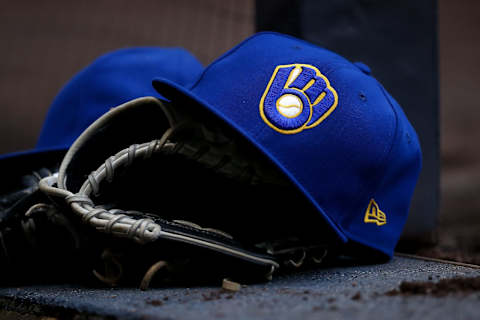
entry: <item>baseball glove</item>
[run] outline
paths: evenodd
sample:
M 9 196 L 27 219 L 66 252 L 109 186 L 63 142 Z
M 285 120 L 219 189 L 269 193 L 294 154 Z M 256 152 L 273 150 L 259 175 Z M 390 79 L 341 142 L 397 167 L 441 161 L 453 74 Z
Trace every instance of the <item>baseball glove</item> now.
M 46 246 L 39 239 L 48 238 L 47 250 L 36 251 L 35 260 L 49 251 L 47 265 L 55 265 L 65 273 L 82 278 L 79 273 L 90 274 L 108 285 L 139 284 L 142 289 L 164 283 L 202 283 L 227 278 L 242 282 L 268 280 L 278 271 L 321 263 L 332 246 L 331 233 L 315 210 L 266 157 L 229 127 L 211 115 L 187 105 L 174 105 L 149 97 L 134 100 L 113 109 L 93 123 L 73 144 L 63 159 L 57 172 L 53 169 L 29 185 L 29 192 L 18 200 L 22 205 L 9 210 L 11 219 L 0 228 L 3 233 L 9 228 L 32 247 Z M 4 250 L 18 252 L 18 248 L 1 240 Z

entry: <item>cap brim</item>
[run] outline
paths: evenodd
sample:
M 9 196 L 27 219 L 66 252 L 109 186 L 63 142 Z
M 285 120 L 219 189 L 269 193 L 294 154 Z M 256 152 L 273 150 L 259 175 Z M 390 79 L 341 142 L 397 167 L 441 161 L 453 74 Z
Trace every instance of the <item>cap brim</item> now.
M 0 165 L 3 177 L 3 183 L 0 187 L 0 191 L 10 188 L 9 184 L 13 183 L 18 180 L 19 177 L 28 174 L 43 168 L 52 169 L 59 165 L 68 148 L 60 147 L 58 148 L 51 148 L 35 149 L 0 155 Z
M 245 138 L 272 161 L 307 198 L 318 210 L 322 215 L 325 220 L 343 242 L 347 242 L 348 240 L 343 231 L 334 223 L 313 198 L 279 161 L 246 132 L 241 128 L 240 128 L 230 119 L 216 108 L 212 106 L 206 101 L 199 97 L 192 91 L 173 82 L 163 78 L 157 78 L 152 81 L 153 87 L 162 95 L 172 102 L 188 100 L 196 104 L 200 105 L 233 128 Z
M 68 151 L 68 147 L 50 147 L 48 148 L 39 148 L 14 152 L 5 154 L 0 154 L 0 160 L 1 162 L 6 161 L 13 161 L 14 159 L 27 158 L 36 158 L 44 156 L 48 154 L 55 153 L 60 153 Z

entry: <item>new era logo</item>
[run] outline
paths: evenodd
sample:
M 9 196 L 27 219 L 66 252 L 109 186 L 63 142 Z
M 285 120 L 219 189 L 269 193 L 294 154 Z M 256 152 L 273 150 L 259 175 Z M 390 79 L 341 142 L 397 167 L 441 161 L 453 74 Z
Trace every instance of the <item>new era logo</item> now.
M 375 201 L 374 199 L 371 199 L 366 211 L 364 219 L 365 224 L 366 223 L 374 223 L 378 225 L 376 226 L 381 226 L 386 224 L 387 223 L 386 214 L 380 210 L 379 206 L 378 205 Z

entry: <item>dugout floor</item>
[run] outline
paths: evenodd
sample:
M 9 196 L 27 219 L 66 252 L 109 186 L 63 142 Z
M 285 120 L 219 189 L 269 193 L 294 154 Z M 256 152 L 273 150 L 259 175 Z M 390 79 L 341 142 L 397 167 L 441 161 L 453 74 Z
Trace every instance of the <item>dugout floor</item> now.
M 419 290 L 398 294 L 399 285 L 405 281 L 424 281 L 428 283 L 437 283 L 442 279 L 480 277 L 480 269 L 400 257 L 395 257 L 390 263 L 382 265 L 346 267 L 337 267 L 305 272 L 296 275 L 280 277 L 269 283 L 248 286 L 235 293 L 226 292 L 218 287 L 198 288 L 167 288 L 144 291 L 133 289 L 92 289 L 64 286 L 56 286 L 0 288 L 0 302 L 3 310 L 0 314 L 0 318 L 42 319 L 45 315 L 54 318 L 97 319 L 280 319 L 420 319 L 424 320 L 433 319 L 478 319 L 480 311 L 480 292 L 477 287 L 469 291 L 448 291 L 438 294 L 433 294 L 431 288 L 427 290 L 430 294 L 414 294 Z

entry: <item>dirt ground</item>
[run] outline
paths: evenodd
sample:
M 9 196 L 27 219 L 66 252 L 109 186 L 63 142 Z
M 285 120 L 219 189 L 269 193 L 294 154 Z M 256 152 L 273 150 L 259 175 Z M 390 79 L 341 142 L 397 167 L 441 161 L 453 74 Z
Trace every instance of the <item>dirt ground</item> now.
M 391 296 L 402 295 L 406 296 L 413 295 L 430 295 L 436 297 L 443 297 L 449 294 L 468 294 L 480 290 L 480 277 L 467 278 L 457 277 L 458 278 L 442 279 L 438 282 L 424 281 L 405 281 L 400 284 L 399 288 L 387 292 L 386 295 Z

